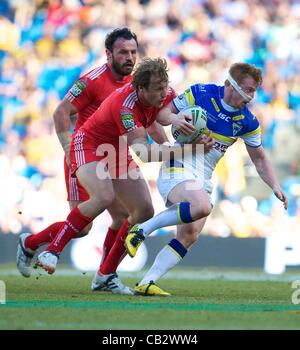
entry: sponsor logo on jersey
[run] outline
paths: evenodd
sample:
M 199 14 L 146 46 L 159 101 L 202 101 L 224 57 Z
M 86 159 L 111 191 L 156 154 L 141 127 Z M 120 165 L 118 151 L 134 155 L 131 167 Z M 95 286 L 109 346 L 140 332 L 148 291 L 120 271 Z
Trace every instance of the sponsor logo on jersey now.
M 70 93 L 75 97 L 79 96 L 84 90 L 86 88 L 87 84 L 83 80 L 80 80 L 76 81 L 70 90 Z
M 219 113 L 218 116 L 219 118 L 226 121 L 226 122 L 230 122 L 231 121 L 231 117 L 228 116 L 222 113 Z

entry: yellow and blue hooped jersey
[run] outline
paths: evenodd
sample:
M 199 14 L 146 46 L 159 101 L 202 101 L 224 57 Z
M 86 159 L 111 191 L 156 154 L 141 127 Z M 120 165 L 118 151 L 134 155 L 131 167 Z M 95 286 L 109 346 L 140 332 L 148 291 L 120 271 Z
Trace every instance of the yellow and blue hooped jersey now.
M 210 179 L 211 174 L 220 158 L 224 155 L 228 147 L 232 145 L 238 138 L 242 138 L 247 146 L 258 147 L 261 145 L 261 130 L 259 122 L 246 106 L 243 109 L 230 111 L 224 108 L 221 101 L 224 96 L 224 86 L 219 86 L 212 84 L 196 84 L 189 87 L 185 92 L 173 99 L 173 103 L 178 112 L 189 106 L 198 105 L 207 111 L 207 128 L 212 131 L 212 135 L 215 140 L 214 148 L 205 155 L 205 163 L 207 175 Z

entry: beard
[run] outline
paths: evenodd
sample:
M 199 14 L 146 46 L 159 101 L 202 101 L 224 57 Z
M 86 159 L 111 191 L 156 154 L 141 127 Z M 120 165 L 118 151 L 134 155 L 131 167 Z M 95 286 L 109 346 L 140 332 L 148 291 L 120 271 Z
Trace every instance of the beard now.
M 114 71 L 118 74 L 122 76 L 126 76 L 130 74 L 131 74 L 132 71 L 134 66 L 133 62 L 128 62 L 122 65 L 117 62 L 113 59 L 112 62 L 112 67 Z

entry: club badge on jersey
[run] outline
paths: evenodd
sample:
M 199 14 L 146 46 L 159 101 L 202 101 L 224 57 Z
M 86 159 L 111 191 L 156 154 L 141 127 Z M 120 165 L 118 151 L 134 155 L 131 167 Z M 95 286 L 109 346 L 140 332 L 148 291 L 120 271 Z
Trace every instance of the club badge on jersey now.
M 79 80 L 77 81 L 76 81 L 70 90 L 70 93 L 75 97 L 77 97 L 83 92 L 87 85 L 83 80 Z
M 123 125 L 126 130 L 132 129 L 135 125 L 134 118 L 133 114 L 125 113 L 127 114 L 122 114 L 121 116 L 121 120 Z
M 133 130 L 135 126 L 134 116 L 131 110 L 126 108 L 122 108 L 121 111 L 121 116 L 120 114 L 122 124 L 127 131 L 128 131 L 131 129 Z
M 233 131 L 233 136 L 237 135 L 243 127 L 243 125 L 238 125 L 240 124 L 234 122 L 232 123 Z

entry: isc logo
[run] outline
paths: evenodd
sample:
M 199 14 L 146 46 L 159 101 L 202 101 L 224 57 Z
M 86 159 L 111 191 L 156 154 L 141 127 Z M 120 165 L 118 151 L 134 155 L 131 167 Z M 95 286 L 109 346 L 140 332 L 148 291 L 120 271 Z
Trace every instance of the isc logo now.
M 220 113 L 218 115 L 219 118 L 226 121 L 226 122 L 230 122 L 231 120 L 231 118 L 230 117 L 225 115 L 226 114 Z

